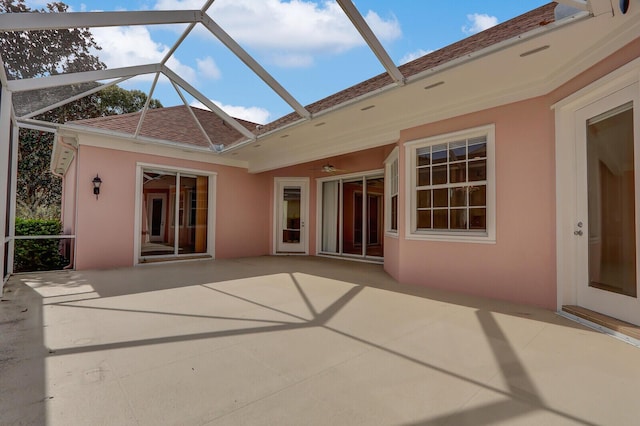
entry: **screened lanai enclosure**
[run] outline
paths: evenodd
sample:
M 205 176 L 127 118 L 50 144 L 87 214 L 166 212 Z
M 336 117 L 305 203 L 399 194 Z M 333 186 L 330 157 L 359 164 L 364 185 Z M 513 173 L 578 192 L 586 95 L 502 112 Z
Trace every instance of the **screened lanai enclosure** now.
M 463 99 L 467 77 L 454 75 L 445 83 L 440 74 L 520 43 L 524 43 L 600 13 L 592 0 L 559 0 L 562 20 L 528 23 L 522 34 L 505 31 L 504 39 L 492 39 L 460 49 L 456 57 L 421 51 L 422 59 L 392 58 L 389 49 L 400 28 L 393 14 L 376 13 L 374 3 L 339 0 L 321 3 L 286 2 L 287 7 L 310 7 L 321 27 L 285 26 L 268 2 L 255 2 L 253 12 L 234 0 L 204 0 L 187 2 L 156 2 L 154 10 L 73 11 L 59 8 L 29 14 L 25 8 L 0 14 L 0 30 L 4 39 L 0 71 L 0 224 L 4 238 L 0 253 L 4 283 L 14 271 L 15 244 L 17 240 L 54 239 L 73 269 L 77 251 L 75 223 L 91 223 L 91 215 L 79 219 L 77 206 L 65 199 L 61 216 L 67 219 L 60 235 L 15 235 L 19 135 L 21 128 L 56 134 L 51 173 L 62 176 L 77 159 L 77 142 L 71 134 L 75 120 L 91 118 L 77 111 L 101 107 L 95 96 L 116 85 L 143 91 L 146 101 L 115 128 L 95 120 L 95 135 L 120 138 L 148 156 L 166 149 L 188 152 L 196 160 L 242 168 L 252 174 L 301 165 L 298 174 L 319 168 L 316 204 L 300 205 L 301 212 L 319 211 L 314 229 L 295 216 L 295 197 L 309 204 L 308 194 L 289 194 L 290 217 L 280 227 L 288 239 L 283 245 L 316 242 L 316 253 L 379 260 L 385 256 L 385 217 L 398 228 L 398 161 L 391 182 L 384 178 L 383 158 L 375 158 L 379 167 L 364 174 L 336 173 L 329 161 L 366 148 L 388 146 L 398 138 L 398 128 L 386 111 L 410 111 L 416 113 L 406 125 L 416 125 L 427 98 L 431 109 L 441 105 L 428 96 L 435 90 L 453 90 L 448 99 Z M 137 234 L 134 252 L 125 255 L 143 263 L 171 256 L 196 256 L 212 253 L 213 212 L 216 207 L 216 173 L 205 174 L 185 167 L 162 167 L 140 160 L 136 167 L 136 188 L 127 188 L 136 217 L 128 232 Z M 479 190 L 460 206 L 421 204 L 421 224 L 447 220 L 447 227 L 485 227 L 484 183 L 480 178 Z M 91 184 L 71 176 L 64 185 L 78 192 L 92 192 Z M 331 73 L 310 71 L 314 60 L 334 67 Z M 155 99 L 162 99 L 166 114 L 151 114 Z M 333 61 L 331 54 L 349 51 L 349 63 Z M 317 34 L 331 35 L 331 45 L 317 45 Z M 227 215 L 240 217 L 253 207 L 250 203 Z M 105 179 L 95 197 L 115 187 Z M 474 165 L 471 157 L 446 167 Z M 277 227 L 277 220 L 265 220 L 265 227 Z M 281 205 L 269 213 L 271 219 L 280 214 Z M 258 99 L 270 105 L 268 109 L 254 103 Z M 224 72 L 224 83 L 217 82 Z

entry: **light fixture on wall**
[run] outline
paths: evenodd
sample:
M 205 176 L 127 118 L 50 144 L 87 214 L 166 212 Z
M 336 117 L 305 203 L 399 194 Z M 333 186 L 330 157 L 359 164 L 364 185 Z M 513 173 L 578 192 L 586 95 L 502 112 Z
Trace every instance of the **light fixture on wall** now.
M 102 183 L 102 181 L 98 174 L 96 174 L 96 177 L 92 179 L 93 187 L 93 192 L 96 197 L 97 200 L 100 192 L 100 187 Z

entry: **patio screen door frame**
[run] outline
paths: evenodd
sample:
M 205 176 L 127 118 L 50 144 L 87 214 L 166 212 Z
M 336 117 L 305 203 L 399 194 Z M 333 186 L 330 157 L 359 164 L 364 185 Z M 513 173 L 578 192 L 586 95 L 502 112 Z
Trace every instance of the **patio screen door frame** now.
M 278 255 L 309 255 L 308 213 L 309 211 L 309 178 L 293 178 L 276 177 L 274 180 L 274 206 L 273 237 L 273 254 Z M 300 193 L 299 218 L 295 218 L 296 222 L 293 226 L 296 229 L 285 229 L 284 207 L 285 189 L 299 189 Z M 299 228 L 299 238 L 297 242 L 283 240 L 285 232 L 296 232 Z
M 631 101 L 634 109 L 634 134 L 636 226 L 635 236 L 637 257 L 640 244 L 638 237 L 640 186 L 638 182 L 640 170 L 640 125 L 640 59 L 636 59 L 559 102 L 554 105 L 556 120 L 556 226 L 557 309 L 561 311 L 563 305 L 576 305 L 585 307 L 625 321 L 640 324 L 640 303 L 638 299 L 593 288 L 587 288 L 589 279 L 588 264 L 588 254 L 589 226 L 586 208 L 586 153 L 582 147 L 587 143 L 579 138 L 585 138 L 586 120 Z M 635 306 L 628 307 L 628 302 Z

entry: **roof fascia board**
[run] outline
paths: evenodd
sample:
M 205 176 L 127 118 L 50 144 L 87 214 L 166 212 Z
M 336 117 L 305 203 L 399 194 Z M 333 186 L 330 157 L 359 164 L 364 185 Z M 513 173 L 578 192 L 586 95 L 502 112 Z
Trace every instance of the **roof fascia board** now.
M 8 13 L 0 15 L 0 31 L 10 32 L 15 31 L 26 31 L 60 29 L 108 27 L 140 25 L 179 24 L 199 22 L 203 13 L 198 10 L 172 10 L 168 11 L 126 11 L 104 12 L 76 12 L 54 13 Z
M 288 104 L 301 116 L 309 119 L 312 115 L 273 77 L 252 57 L 229 35 L 212 19 L 208 15 L 204 14 L 202 24 L 229 49 Z
M 71 136 L 76 137 L 79 145 L 86 145 L 118 150 L 142 152 L 165 157 L 178 158 L 182 158 L 180 152 L 184 152 L 186 154 L 197 155 L 197 157 L 184 158 L 189 160 L 236 167 L 248 168 L 248 164 L 246 161 L 227 158 L 217 155 L 208 148 L 176 143 L 171 141 L 141 136 L 134 138 L 130 134 L 102 129 L 70 124 L 64 125 L 59 125 L 57 133 L 66 137 Z M 87 143 L 77 136 L 80 134 L 109 137 L 125 141 L 131 145 L 125 148 L 110 145 L 107 143 Z M 162 152 L 153 152 L 153 147 L 160 147 L 173 150 L 172 151 Z M 151 146 L 147 149 L 147 144 Z
M 247 138 L 253 140 L 257 137 L 253 133 L 243 126 L 236 120 L 225 112 L 191 85 L 166 66 L 162 66 L 162 73 L 201 102 L 222 119 Z
M 8 89 L 14 92 L 18 92 L 42 89 L 67 85 L 105 80 L 124 77 L 133 77 L 146 74 L 161 72 L 161 65 L 157 64 L 149 64 L 143 65 L 127 67 L 64 74 L 9 81 L 7 85 Z
M 393 80 L 399 85 L 403 85 L 405 81 L 404 77 L 392 60 L 382 45 L 351 0 L 337 0 L 337 2 L 371 49 Z
M 62 106 L 92 94 L 100 91 L 111 86 L 118 84 L 133 77 L 123 77 L 92 89 L 66 99 L 55 103 L 40 109 L 19 117 L 21 119 L 26 119 L 31 118 L 51 110 Z
M 590 12 L 580 12 L 570 17 L 568 17 L 560 21 L 551 23 L 545 26 L 541 26 L 528 32 L 489 46 L 475 52 L 470 53 L 459 58 L 446 62 L 441 65 L 423 71 L 407 78 L 407 83 L 411 83 L 443 72 L 447 70 L 467 63 L 496 52 L 501 51 L 526 41 L 531 40 L 540 36 L 559 29 L 571 24 L 577 23 L 593 17 Z

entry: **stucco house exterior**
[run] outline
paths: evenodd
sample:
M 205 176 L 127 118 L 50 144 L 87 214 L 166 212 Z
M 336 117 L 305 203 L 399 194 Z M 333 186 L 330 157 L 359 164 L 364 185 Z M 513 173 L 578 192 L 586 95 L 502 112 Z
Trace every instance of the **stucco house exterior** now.
M 210 112 L 184 106 L 152 110 L 141 113 L 68 123 L 58 127 L 51 167 L 64 180 L 63 219 L 65 232 L 75 235 L 74 262 L 76 269 L 124 267 L 154 262 L 267 255 L 335 256 L 350 260 L 380 262 L 397 281 L 555 309 L 577 305 L 640 325 L 637 271 L 639 248 L 638 218 L 640 142 L 640 3 L 633 2 L 625 14 L 615 1 L 592 1 L 593 10 L 584 13 L 552 3 L 399 67 L 406 80 L 396 85 L 385 73 L 308 106 L 313 118 L 303 121 L 294 113 L 263 126 L 240 121 L 257 139 L 243 143 L 241 133 Z M 98 175 L 103 182 L 96 196 L 92 181 Z

